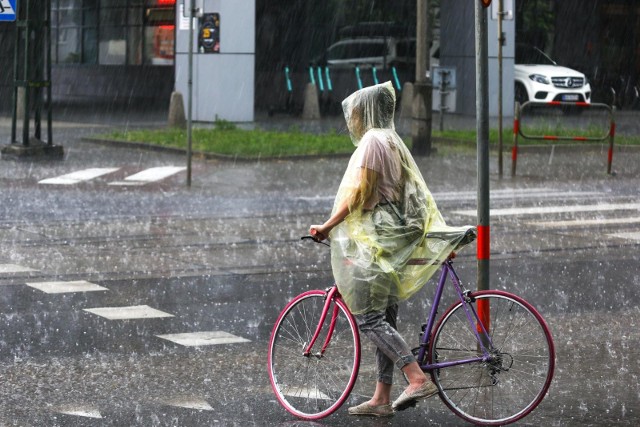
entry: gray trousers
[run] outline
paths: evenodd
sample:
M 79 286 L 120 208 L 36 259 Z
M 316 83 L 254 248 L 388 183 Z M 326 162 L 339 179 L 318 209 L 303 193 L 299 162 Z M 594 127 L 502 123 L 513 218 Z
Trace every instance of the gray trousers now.
M 376 346 L 376 357 L 378 377 L 378 381 L 387 384 L 393 384 L 393 377 L 394 365 L 400 369 L 416 360 L 407 344 L 402 337 L 396 330 L 396 322 L 398 310 L 397 303 L 387 308 L 385 312 L 376 312 L 366 313 L 354 316 L 359 326 L 359 330 L 371 340 Z

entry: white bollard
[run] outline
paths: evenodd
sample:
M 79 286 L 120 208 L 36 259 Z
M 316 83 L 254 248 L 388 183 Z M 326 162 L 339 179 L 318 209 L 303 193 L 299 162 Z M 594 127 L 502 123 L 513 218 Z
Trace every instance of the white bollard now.
M 181 93 L 174 91 L 171 95 L 169 108 L 168 119 L 168 125 L 171 127 L 176 127 L 184 129 L 186 128 L 186 120 L 183 97 Z
M 321 118 L 320 114 L 320 110 L 318 97 L 317 86 L 309 82 L 305 88 L 304 97 L 304 104 L 303 109 L 302 118 L 306 120 L 316 120 Z

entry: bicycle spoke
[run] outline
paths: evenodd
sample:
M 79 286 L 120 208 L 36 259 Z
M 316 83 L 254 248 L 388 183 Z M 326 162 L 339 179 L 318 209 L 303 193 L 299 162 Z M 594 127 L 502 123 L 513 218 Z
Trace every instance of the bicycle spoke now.
M 325 293 L 320 291 L 311 291 L 298 297 L 281 316 L 275 326 L 271 338 L 269 368 L 272 386 L 280 403 L 290 412 L 301 418 L 313 420 L 327 416 L 338 408 L 346 399 L 355 382 L 359 360 L 359 353 L 356 324 L 343 306 L 339 308 L 333 333 L 324 352 L 320 354 L 322 346 L 326 343 L 332 317 L 333 307 L 331 307 L 310 355 L 304 356 L 305 351 L 317 329 L 325 301 Z
M 438 369 L 433 374 L 442 391 L 441 396 L 446 404 L 457 414 L 470 422 L 480 424 L 506 424 L 522 418 L 538 404 L 546 392 L 553 372 L 553 347 L 548 331 L 535 315 L 535 310 L 522 301 L 502 292 L 485 291 L 473 295 L 477 301 L 485 298 L 489 313 L 487 328 L 492 343 L 486 347 L 489 356 L 485 362 L 466 363 Z M 447 362 L 469 359 L 482 354 L 478 340 L 461 304 L 457 303 L 447 311 L 436 327 L 430 350 L 431 362 Z

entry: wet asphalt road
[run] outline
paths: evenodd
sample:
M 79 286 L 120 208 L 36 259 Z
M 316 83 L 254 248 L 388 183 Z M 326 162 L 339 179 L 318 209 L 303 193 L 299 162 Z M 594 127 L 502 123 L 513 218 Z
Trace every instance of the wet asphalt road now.
M 270 390 L 266 373 L 266 348 L 270 330 L 279 310 L 291 297 L 307 289 L 326 287 L 331 281 L 327 248 L 297 241 L 309 224 L 325 218 L 347 159 L 278 160 L 249 163 L 195 160 L 192 189 L 186 189 L 184 171 L 145 185 L 109 185 L 151 167 L 185 165 L 185 156 L 80 142 L 79 137 L 101 131 L 102 125 L 61 123 L 56 131 L 67 157 L 59 162 L 0 162 L 0 305 L 0 425 L 51 426 L 356 425 L 464 425 L 437 398 L 387 420 L 354 419 L 346 416 L 346 407 L 319 423 L 299 423 L 278 406 Z M 605 175 L 606 151 L 567 153 L 543 150 L 521 154 L 518 177 L 498 179 L 494 155 L 492 159 L 491 286 L 521 295 L 539 309 L 551 326 L 557 349 L 557 372 L 548 397 L 519 426 L 637 425 L 640 421 L 640 365 L 638 361 L 640 306 L 638 183 L 640 150 L 620 150 L 614 159 L 615 177 Z M 452 224 L 475 224 L 475 153 L 440 146 L 438 155 L 418 162 L 446 220 Z M 418 327 L 429 306 L 431 287 L 427 287 L 401 309 L 400 327 L 408 341 L 417 340 Z M 213 331 L 228 334 L 243 342 L 190 347 L 164 339 L 159 335 Z M 157 310 L 167 317 L 111 320 L 88 310 L 144 306 Z M 42 180 L 89 168 L 119 168 L 95 179 L 70 185 L 40 184 Z M 458 272 L 470 289 L 475 287 L 475 252 L 469 247 L 457 259 Z M 352 397 L 356 403 L 372 393 L 371 355 L 365 357 L 361 376 Z M 48 293 L 41 283 L 88 283 L 100 286 L 89 291 Z M 136 120 L 135 125 L 157 125 L 157 116 Z M 2 125 L 0 139 L 9 133 Z M 116 119 L 108 125 L 122 126 Z

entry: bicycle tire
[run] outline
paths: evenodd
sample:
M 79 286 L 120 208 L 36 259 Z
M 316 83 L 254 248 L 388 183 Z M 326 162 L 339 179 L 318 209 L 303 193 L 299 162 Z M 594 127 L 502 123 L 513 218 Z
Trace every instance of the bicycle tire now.
M 494 347 L 494 360 L 457 365 L 430 371 L 432 379 L 438 387 L 441 399 L 457 416 L 477 425 L 504 425 L 520 420 L 536 408 L 545 396 L 551 383 L 555 366 L 555 350 L 551 334 L 545 321 L 532 305 L 521 298 L 506 292 L 490 290 L 471 293 L 472 304 L 478 314 L 478 301 L 483 301 L 489 313 L 489 334 Z M 452 361 L 482 356 L 478 342 L 460 301 L 452 305 L 441 318 L 433 331 L 429 351 L 429 359 L 431 363 Z
M 346 305 L 339 297 L 333 302 L 339 309 L 334 332 L 323 356 L 317 356 L 317 350 L 324 344 L 333 309 L 329 310 L 322 332 L 317 340 L 311 355 L 305 357 L 303 354 L 317 327 L 326 298 L 326 292 L 313 289 L 296 297 L 286 306 L 277 319 L 271 334 L 268 357 L 268 370 L 272 388 L 280 404 L 289 412 L 299 418 L 307 420 L 317 420 L 325 417 L 336 411 L 345 402 L 354 386 L 358 375 L 360 360 L 360 343 L 357 325 Z

